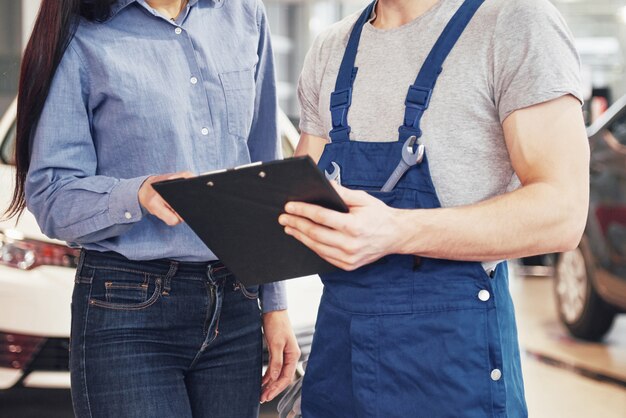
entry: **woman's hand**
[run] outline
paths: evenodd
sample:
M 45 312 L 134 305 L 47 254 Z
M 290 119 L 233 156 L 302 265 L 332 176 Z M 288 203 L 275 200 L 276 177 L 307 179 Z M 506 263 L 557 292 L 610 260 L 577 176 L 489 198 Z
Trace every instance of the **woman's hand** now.
M 285 228 L 286 233 L 293 236 L 330 263 L 344 270 L 351 271 L 391 254 L 398 252 L 398 244 L 401 240 L 402 226 L 398 218 L 398 210 L 390 207 L 365 192 L 352 190 L 333 184 L 337 191 L 349 208 L 349 213 L 344 213 L 301 202 L 289 202 L 285 208 L 287 213 L 280 216 L 279 221 Z
M 286 388 L 292 382 L 301 353 L 286 310 L 265 313 L 263 316 L 263 330 L 270 356 L 269 366 L 262 380 L 262 392 L 260 402 L 262 403 L 271 401 Z
M 196 176 L 190 172 L 180 172 L 178 173 L 161 175 L 148 177 L 139 189 L 138 194 L 139 203 L 151 214 L 162 220 L 165 223 L 170 226 L 174 226 L 183 222 L 181 218 L 153 188 L 152 184 L 157 182 L 179 178 L 188 178 Z

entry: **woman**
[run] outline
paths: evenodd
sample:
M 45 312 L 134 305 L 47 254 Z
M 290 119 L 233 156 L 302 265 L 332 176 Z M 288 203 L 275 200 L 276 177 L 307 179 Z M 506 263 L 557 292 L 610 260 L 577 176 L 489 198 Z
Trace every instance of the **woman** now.
M 24 57 L 18 104 L 17 187 L 9 213 L 19 214 L 26 202 L 45 234 L 81 247 L 72 305 L 71 370 L 73 403 L 77 417 L 256 417 L 259 403 L 271 399 L 289 383 L 300 353 L 287 317 L 284 290 L 280 284 L 254 288 L 243 287 L 153 190 L 153 182 L 260 160 L 279 159 L 276 94 L 273 58 L 264 9 L 260 1 L 194 0 L 44 0 Z M 267 374 L 261 379 L 262 355 L 261 322 L 272 358 Z
M 351 211 L 345 214 L 291 201 L 280 221 L 291 234 L 341 270 L 322 276 L 325 287 L 303 386 L 302 411 L 305 418 L 387 417 L 444 418 L 527 417 L 513 306 L 508 288 L 506 259 L 576 248 L 584 228 L 588 203 L 588 146 L 580 105 L 579 61 L 569 32 L 553 6 L 547 0 L 379 0 L 360 12 L 338 23 L 317 39 L 306 60 L 299 87 L 303 133 L 297 153 L 313 155 L 322 170 L 340 169 L 342 186 L 336 187 Z

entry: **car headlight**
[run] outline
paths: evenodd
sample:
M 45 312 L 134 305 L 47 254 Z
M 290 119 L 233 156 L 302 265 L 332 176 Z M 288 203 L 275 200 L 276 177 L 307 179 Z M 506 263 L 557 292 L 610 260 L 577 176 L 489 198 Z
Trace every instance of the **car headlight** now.
M 16 268 L 23 270 L 29 270 L 43 265 L 51 266 L 76 267 L 79 250 L 70 248 L 64 245 L 51 243 L 25 238 L 17 231 L 5 231 L 0 233 L 0 265 L 3 265 Z

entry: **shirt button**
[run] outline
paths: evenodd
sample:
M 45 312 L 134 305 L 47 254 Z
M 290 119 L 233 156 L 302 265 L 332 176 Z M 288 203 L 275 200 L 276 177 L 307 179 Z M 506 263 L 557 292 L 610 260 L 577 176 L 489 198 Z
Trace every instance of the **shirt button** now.
M 501 379 L 502 375 L 502 372 L 498 369 L 493 369 L 490 374 L 491 378 L 493 381 L 497 381 Z
M 176 35 L 177 34 L 181 34 L 182 33 L 182 29 L 179 27 L 178 26 L 175 30 Z
M 478 294 L 479 301 L 480 300 L 484 302 L 488 301 L 490 299 L 490 295 L 489 291 L 482 289 Z
M 209 131 L 208 128 L 204 127 L 206 128 L 202 128 L 201 132 L 204 136 L 208 135 Z
M 126 211 L 124 215 L 126 219 L 130 220 L 132 218 L 132 214 L 130 212 Z
M 190 81 L 192 85 L 193 83 L 194 85 L 197 84 L 198 80 L 196 77 L 191 77 Z

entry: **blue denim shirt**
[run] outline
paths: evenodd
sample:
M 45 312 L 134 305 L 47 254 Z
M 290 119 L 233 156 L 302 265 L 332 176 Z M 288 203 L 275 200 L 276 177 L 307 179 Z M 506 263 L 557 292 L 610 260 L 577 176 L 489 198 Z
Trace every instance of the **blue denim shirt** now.
M 118 252 L 133 260 L 168 258 L 183 261 L 209 261 L 217 258 L 184 223 L 172 228 L 143 210 L 138 201 L 138 189 L 149 175 L 188 171 L 197 173 L 249 163 L 281 158 L 277 119 L 277 101 L 273 59 L 265 10 L 259 0 L 191 0 L 176 21 L 167 20 L 143 0 L 120 0 L 113 6 L 111 17 L 104 22 L 81 21 L 56 73 L 32 142 L 31 164 L 26 183 L 27 205 L 46 235 L 90 250 Z M 283 284 L 263 285 L 261 299 L 264 311 L 286 309 L 286 301 Z

